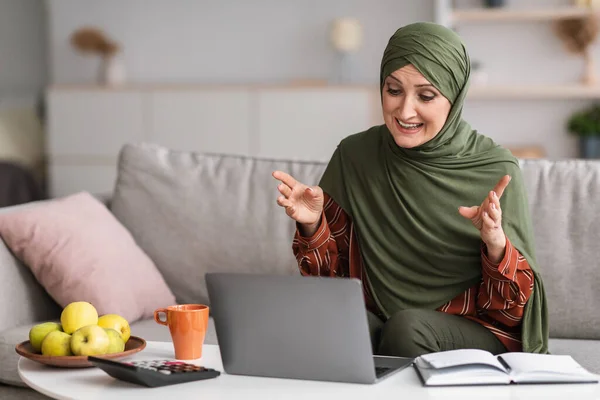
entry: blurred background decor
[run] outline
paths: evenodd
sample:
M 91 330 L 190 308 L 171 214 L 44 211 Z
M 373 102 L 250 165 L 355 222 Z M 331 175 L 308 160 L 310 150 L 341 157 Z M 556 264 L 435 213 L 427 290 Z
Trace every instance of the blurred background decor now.
M 476 60 L 471 60 L 471 85 L 484 85 L 488 84 L 489 78 L 488 74 L 481 62 Z
M 41 151 L 47 164 L 48 196 L 57 197 L 85 190 L 95 193 L 110 192 L 115 184 L 119 151 L 125 143 L 147 141 L 180 150 L 272 158 L 328 161 L 341 138 L 383 122 L 378 84 L 382 51 L 396 28 L 417 21 L 434 21 L 455 29 L 465 41 L 472 57 L 472 83 L 464 108 L 464 117 L 475 128 L 523 158 L 571 159 L 581 156 L 579 135 L 569 134 L 566 122 L 571 115 L 600 100 L 600 84 L 581 85 L 584 49 L 596 62 L 592 68 L 599 69 L 600 45 L 595 40 L 595 23 L 576 21 L 574 45 L 578 54 L 568 57 L 552 27 L 556 21 L 567 18 L 583 18 L 594 12 L 600 0 L 505 0 L 501 8 L 481 0 L 376 0 L 334 0 L 223 2 L 204 0 L 130 0 L 114 1 L 82 0 L 2 0 L 0 6 L 3 33 L 0 37 L 0 110 L 37 109 L 40 92 L 44 99 L 39 104 L 43 138 L 18 133 L 6 134 L 0 150 L 14 159 L 29 160 Z M 125 61 L 126 86 L 99 84 L 96 75 L 103 59 Z M 101 81 L 118 82 L 117 74 L 105 74 Z M 24 133 L 27 125 L 10 123 Z
M 555 31 L 557 35 L 562 41 L 566 50 L 569 52 L 582 57 L 584 62 L 584 70 L 581 80 L 584 85 L 595 85 L 597 81 L 593 55 L 591 49 L 597 37 L 599 28 L 598 16 L 593 12 L 588 15 L 580 18 L 567 18 L 556 21 L 555 26 Z
M 0 207 L 15 205 L 36 201 L 45 198 L 45 148 L 43 127 L 35 109 L 28 107 L 8 107 L 0 110 Z
M 86 55 L 95 55 L 100 57 L 101 62 L 99 70 L 98 79 L 100 84 L 113 86 L 123 84 L 126 77 L 124 65 L 119 55 L 120 45 L 108 37 L 101 29 L 93 27 L 84 27 L 76 30 L 71 37 L 71 43 L 76 50 Z
M 497 8 L 504 7 L 505 3 L 505 0 L 484 0 L 484 6 L 490 8 Z
M 600 7 L 600 0 L 574 0 L 574 3 L 576 6 L 583 7 L 597 8 Z
M 569 132 L 579 137 L 580 145 L 580 157 L 587 159 L 596 159 L 600 158 L 600 104 L 596 104 L 588 108 L 574 113 L 568 120 L 567 127 Z
M 359 20 L 355 18 L 345 17 L 347 18 L 338 18 L 333 20 L 330 36 L 331 43 L 338 54 L 338 61 L 335 79 L 336 83 L 349 83 L 352 79 L 352 73 L 353 65 L 352 60 L 353 54 L 357 52 L 362 47 L 363 41 L 363 28 Z

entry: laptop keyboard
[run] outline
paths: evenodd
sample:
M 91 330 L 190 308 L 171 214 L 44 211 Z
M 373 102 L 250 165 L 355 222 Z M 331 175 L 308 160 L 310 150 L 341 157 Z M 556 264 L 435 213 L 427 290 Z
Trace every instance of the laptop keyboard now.
M 383 367 L 375 367 L 375 373 L 376 377 L 380 377 L 383 375 L 387 372 L 391 370 L 393 368 Z

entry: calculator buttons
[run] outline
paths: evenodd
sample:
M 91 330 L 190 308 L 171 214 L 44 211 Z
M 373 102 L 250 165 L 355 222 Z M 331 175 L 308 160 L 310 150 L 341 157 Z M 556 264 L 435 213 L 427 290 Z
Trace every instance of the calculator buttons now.
M 192 364 L 185 363 L 180 361 L 158 360 L 152 360 L 150 361 L 135 361 L 127 363 L 128 365 L 132 365 L 140 368 L 153 371 L 157 371 L 161 373 L 166 375 L 187 373 L 192 372 L 201 372 L 206 371 L 206 368 Z
M 151 360 L 119 362 L 102 359 L 103 358 L 90 357 L 90 361 L 95 365 L 101 368 L 110 375 L 118 379 L 149 387 L 155 387 L 203 380 L 215 378 L 219 376 L 220 372 L 213 369 L 185 362 L 173 360 Z

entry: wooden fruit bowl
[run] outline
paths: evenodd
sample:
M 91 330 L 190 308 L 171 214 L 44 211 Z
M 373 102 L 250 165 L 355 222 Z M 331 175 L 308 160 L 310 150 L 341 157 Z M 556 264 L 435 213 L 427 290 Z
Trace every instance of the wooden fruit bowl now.
M 19 343 L 15 348 L 16 352 L 22 356 L 45 365 L 64 368 L 79 368 L 94 367 L 91 363 L 88 362 L 87 356 L 46 356 L 39 353 L 35 352 L 31 345 L 29 340 Z M 125 346 L 125 350 L 122 352 L 98 356 L 107 359 L 117 359 L 127 357 L 143 350 L 146 346 L 146 341 L 140 337 L 134 336 L 130 336 Z

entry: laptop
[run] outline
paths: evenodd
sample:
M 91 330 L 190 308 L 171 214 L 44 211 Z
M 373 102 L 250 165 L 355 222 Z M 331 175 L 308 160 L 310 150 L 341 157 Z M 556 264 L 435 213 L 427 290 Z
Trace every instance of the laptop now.
M 371 343 L 361 283 L 358 279 L 225 273 L 206 273 L 206 281 L 210 304 L 210 313 L 214 320 L 224 371 L 229 374 L 308 380 L 370 384 L 375 383 L 413 364 L 413 358 L 374 356 Z

